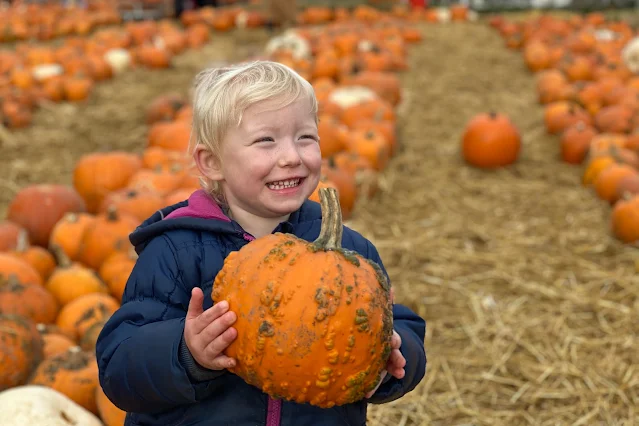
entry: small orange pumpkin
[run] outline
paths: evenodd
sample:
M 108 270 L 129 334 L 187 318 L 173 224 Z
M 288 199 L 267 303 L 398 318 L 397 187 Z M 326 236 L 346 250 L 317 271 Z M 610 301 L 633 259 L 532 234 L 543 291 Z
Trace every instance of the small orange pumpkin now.
M 494 112 L 486 114 L 480 114 L 472 118 L 465 127 L 462 137 L 462 154 L 465 161 L 472 166 L 482 168 L 495 168 L 513 164 L 518 158 L 521 147 L 521 137 L 519 131 L 507 116 Z
M 0 392 L 4 390 L 24 384 L 43 358 L 43 341 L 33 321 L 22 316 L 0 313 Z

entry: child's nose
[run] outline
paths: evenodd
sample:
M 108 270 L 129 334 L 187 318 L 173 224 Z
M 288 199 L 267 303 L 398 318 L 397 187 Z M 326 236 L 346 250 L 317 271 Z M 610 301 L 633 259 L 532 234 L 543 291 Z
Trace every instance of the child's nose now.
M 282 146 L 278 160 L 278 165 L 281 167 L 287 167 L 296 166 L 301 163 L 301 157 L 299 152 L 298 147 L 293 141 L 286 143 Z

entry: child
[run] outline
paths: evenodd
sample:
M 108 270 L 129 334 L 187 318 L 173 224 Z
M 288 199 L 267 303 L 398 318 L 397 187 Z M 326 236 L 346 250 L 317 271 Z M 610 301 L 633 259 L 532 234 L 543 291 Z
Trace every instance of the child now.
M 273 399 L 226 370 L 236 362 L 222 353 L 238 334 L 232 325 L 236 317 L 224 301 L 212 307 L 212 284 L 226 256 L 256 238 L 275 232 L 291 233 L 308 241 L 314 241 L 319 235 L 321 216 L 320 205 L 307 199 L 318 184 L 321 162 L 317 124 L 317 102 L 311 85 L 286 66 L 267 60 L 204 71 L 195 80 L 192 155 L 202 176 L 203 189 L 192 194 L 188 200 L 158 211 L 141 225 L 130 237 L 140 256 L 129 278 L 120 308 L 104 326 L 96 346 L 100 382 L 107 396 L 119 407 L 128 412 L 126 426 L 249 425 L 285 426 L 328 425 L 365 425 L 367 403 L 385 403 L 396 399 L 415 388 L 425 373 L 426 360 L 423 343 L 426 322 L 403 305 L 393 305 L 394 323 L 393 350 L 378 389 L 359 402 L 329 409 Z M 345 227 L 342 245 L 382 265 L 376 248 L 358 233 Z

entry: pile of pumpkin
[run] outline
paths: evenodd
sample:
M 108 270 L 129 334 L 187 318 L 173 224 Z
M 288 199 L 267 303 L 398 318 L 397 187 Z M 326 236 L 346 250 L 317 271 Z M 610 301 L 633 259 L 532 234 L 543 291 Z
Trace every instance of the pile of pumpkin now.
M 575 15 L 565 19 L 545 14 L 523 21 L 509 21 L 500 16 L 493 16 L 489 22 L 502 36 L 507 47 L 521 51 L 526 65 L 530 71 L 536 74 L 539 102 L 544 105 L 544 125 L 549 134 L 558 135 L 562 162 L 584 166 L 582 185 L 593 189 L 599 198 L 613 206 L 611 221 L 613 234 L 624 243 L 633 243 L 639 240 L 639 74 L 639 39 L 634 39 L 635 31 L 625 21 L 608 21 L 602 13 L 592 13 L 581 16 Z
M 31 40 L 48 41 L 56 38 L 74 35 L 79 36 L 87 35 L 96 28 L 111 25 L 117 25 L 122 21 L 115 2 L 102 0 L 91 0 L 86 8 L 58 3 L 36 4 L 27 4 L 15 1 L 7 7 L 0 10 L 0 43 L 7 43 Z
M 43 405 L 41 416 L 70 418 L 78 424 L 91 425 L 101 420 L 109 426 L 122 425 L 124 416 L 103 394 L 98 383 L 94 344 L 104 324 L 119 306 L 124 287 L 137 257 L 127 237 L 138 224 L 162 207 L 184 200 L 200 186 L 194 170 L 184 154 L 190 137 L 191 105 L 182 95 L 167 94 L 157 98 L 149 105 L 146 120 L 149 127 L 147 146 L 141 155 L 124 152 L 91 153 L 80 158 L 74 169 L 73 187 L 51 184 L 31 185 L 21 190 L 10 203 L 5 221 L 0 225 L 0 391 L 12 388 L 25 394 L 0 393 L 0 408 L 7 401 L 37 398 Z M 320 133 L 324 160 L 321 187 L 337 187 L 344 217 L 349 217 L 357 196 L 375 191 L 375 177 L 397 149 L 395 108 L 401 99 L 400 84 L 396 72 L 406 69 L 407 44 L 421 40 L 421 34 L 396 18 L 373 22 L 350 20 L 332 23 L 322 30 L 301 29 L 271 41 L 264 57 L 286 63 L 301 72 L 316 88 L 321 110 Z M 27 389 L 24 384 L 44 385 L 45 389 Z

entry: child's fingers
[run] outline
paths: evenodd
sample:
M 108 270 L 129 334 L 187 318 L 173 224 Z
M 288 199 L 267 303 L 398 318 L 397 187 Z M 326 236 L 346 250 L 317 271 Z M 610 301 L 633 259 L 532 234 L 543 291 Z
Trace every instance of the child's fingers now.
M 401 346 L 401 338 L 399 334 L 395 331 L 394 330 L 391 340 L 391 348 L 394 349 L 399 349 Z
M 236 360 L 225 355 L 218 355 L 211 363 L 211 368 L 215 370 L 220 370 L 234 367 L 236 364 Z
M 200 337 L 206 346 L 212 342 L 228 329 L 237 319 L 237 315 L 233 311 L 228 311 L 216 318 L 205 327 L 200 334 L 199 339 Z
M 214 359 L 224 352 L 225 349 L 234 341 L 237 336 L 237 330 L 231 326 L 224 331 L 216 338 L 207 345 L 204 350 L 206 357 L 210 359 Z
M 202 290 L 198 287 L 194 287 L 191 293 L 191 298 L 189 303 L 187 312 L 186 316 L 186 320 L 191 320 L 196 318 L 203 313 L 203 294 Z
M 391 352 L 388 363 L 393 366 L 401 368 L 405 367 L 406 363 L 406 360 L 398 349 L 395 349 L 391 351 Z
M 221 301 L 205 311 L 199 317 L 195 319 L 193 327 L 193 331 L 197 334 L 202 333 L 211 324 L 219 318 L 228 312 L 229 306 L 228 301 Z

